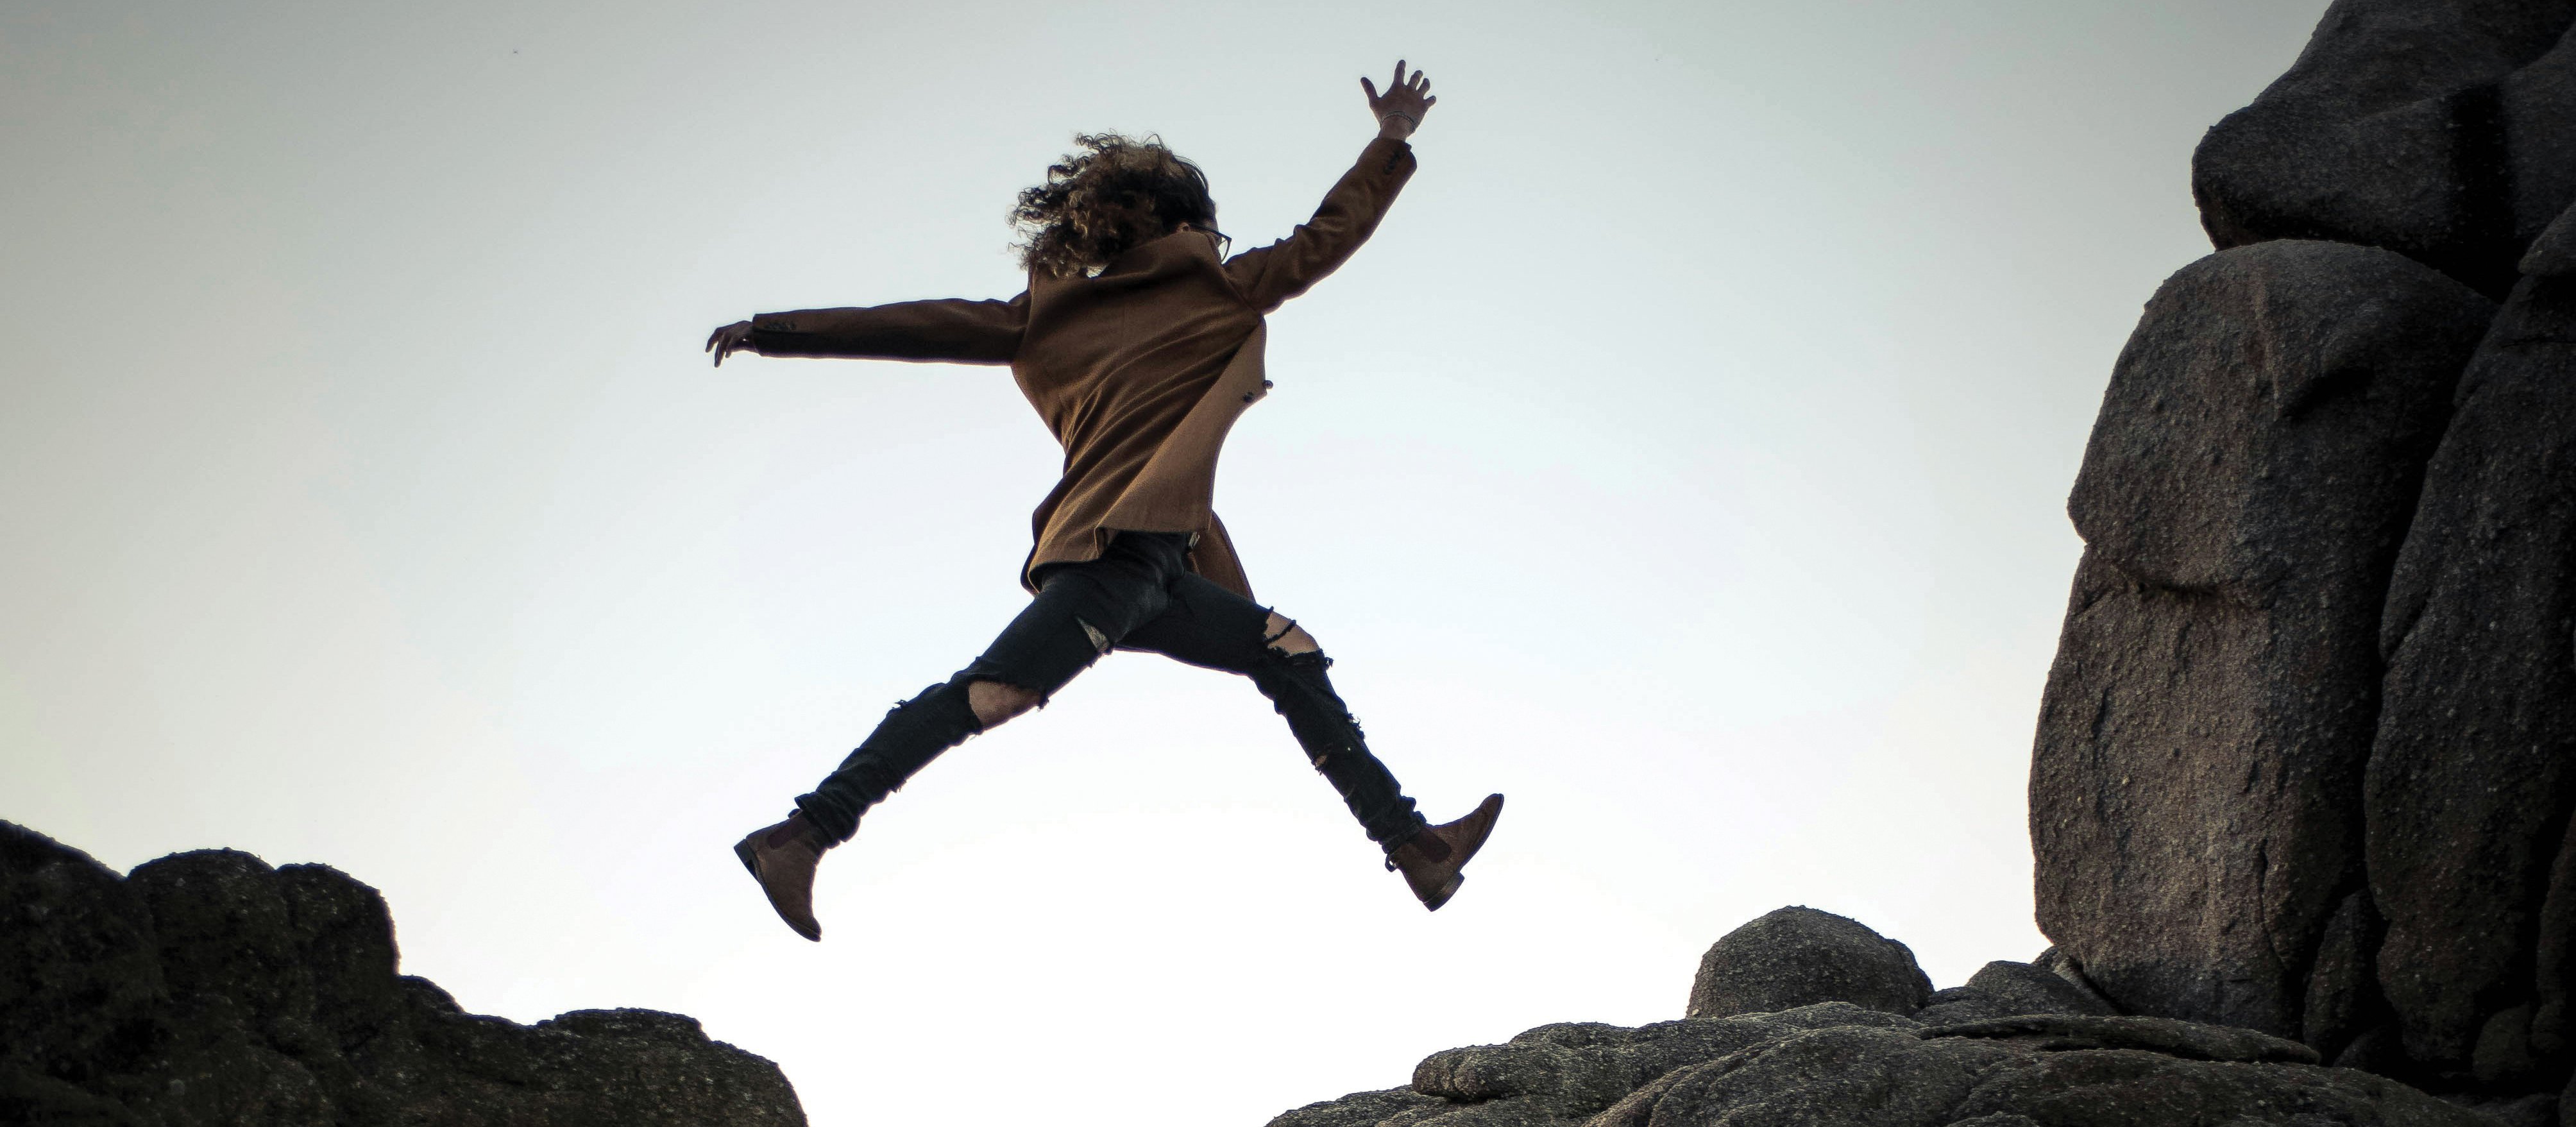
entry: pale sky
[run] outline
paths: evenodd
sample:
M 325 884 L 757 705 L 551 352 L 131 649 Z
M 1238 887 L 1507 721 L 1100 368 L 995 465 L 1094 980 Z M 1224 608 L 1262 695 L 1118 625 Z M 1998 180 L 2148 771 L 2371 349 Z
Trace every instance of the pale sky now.
M 123 868 L 174 850 L 221 846 L 341 867 L 390 899 L 407 971 L 437 979 L 469 1009 L 528 1021 L 587 1006 L 669 1008 L 784 1066 L 817 1123 L 1256 1125 L 1296 1104 L 1405 1083 L 1421 1055 L 1554 1021 L 1676 1018 L 1700 951 L 1734 925 L 1788 902 L 1849 914 L 1913 946 L 1938 986 L 2035 953 L 2023 792 L 2031 729 L 2077 552 L 2062 504 L 2115 353 L 2158 280 L 2207 251 L 2187 191 L 2191 145 L 2293 59 L 2323 1 L 1292 4 L 124 4 L 15 1 L 0 16 L 0 707 L 0 813 Z M 1155 131 L 1206 169 L 1237 247 L 1263 245 L 1301 221 L 1374 131 L 1355 79 L 1422 65 L 1441 99 L 1415 142 L 1421 169 L 1360 255 L 1271 321 L 1272 395 L 1235 429 L 1217 494 L 1259 595 L 1315 632 L 1378 751 L 1437 821 L 1503 790 L 1511 807 L 1455 903 L 1432 915 L 1411 901 L 1249 683 L 1144 655 L 1114 655 L 1038 713 L 951 753 L 876 812 L 823 869 L 818 946 L 780 925 L 728 849 L 833 766 L 892 702 L 964 665 L 1024 601 L 1014 574 L 1059 454 L 1002 369 L 750 358 L 710 371 L 698 349 L 709 327 L 766 310 L 1017 292 L 1004 210 L 1079 130 Z

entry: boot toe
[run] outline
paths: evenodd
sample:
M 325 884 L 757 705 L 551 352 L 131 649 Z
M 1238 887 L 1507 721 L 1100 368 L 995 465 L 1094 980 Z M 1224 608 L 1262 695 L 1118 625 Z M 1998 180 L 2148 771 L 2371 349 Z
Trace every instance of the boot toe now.
M 1460 831 L 1452 842 L 1453 848 L 1459 853 L 1458 864 L 1462 865 L 1474 857 L 1491 835 L 1497 823 L 1504 804 L 1504 795 L 1492 793 L 1467 816 L 1454 823 Z

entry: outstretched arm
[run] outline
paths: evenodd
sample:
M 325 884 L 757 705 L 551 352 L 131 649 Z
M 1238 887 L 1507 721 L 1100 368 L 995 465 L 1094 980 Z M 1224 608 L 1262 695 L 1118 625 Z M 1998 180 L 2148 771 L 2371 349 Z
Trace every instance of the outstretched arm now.
M 1016 355 L 1026 319 L 1026 293 L 1009 301 L 929 300 L 857 308 L 823 309 L 764 314 L 715 329 L 705 346 L 718 366 L 733 352 L 748 351 L 767 356 L 868 358 L 967 363 L 1009 363 Z
M 1312 219 L 1280 242 L 1239 255 L 1227 262 L 1225 271 L 1253 304 L 1266 312 L 1305 290 L 1344 262 L 1371 233 L 1416 166 L 1406 139 L 1416 131 L 1436 98 L 1427 95 L 1431 84 L 1419 70 L 1407 77 L 1403 61 L 1398 62 L 1393 82 L 1382 95 L 1367 77 L 1361 80 L 1371 111 L 1380 123 L 1379 132 L 1352 169 L 1333 187 Z

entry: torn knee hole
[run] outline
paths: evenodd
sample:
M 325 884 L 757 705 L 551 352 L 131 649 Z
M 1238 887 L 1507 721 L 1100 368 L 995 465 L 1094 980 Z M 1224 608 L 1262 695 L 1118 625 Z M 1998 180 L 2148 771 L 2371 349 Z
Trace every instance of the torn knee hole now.
M 1294 655 L 1320 651 L 1320 643 L 1293 620 L 1272 612 L 1265 625 L 1264 643 L 1267 648 L 1283 655 Z
M 1106 653 L 1112 646 L 1111 640 L 1100 630 L 1089 623 L 1077 617 L 1076 622 L 1084 632 L 1097 653 Z
M 991 679 L 978 679 L 968 683 L 967 694 L 969 709 L 987 723 L 1017 716 L 1043 703 L 1042 695 L 1033 690 Z

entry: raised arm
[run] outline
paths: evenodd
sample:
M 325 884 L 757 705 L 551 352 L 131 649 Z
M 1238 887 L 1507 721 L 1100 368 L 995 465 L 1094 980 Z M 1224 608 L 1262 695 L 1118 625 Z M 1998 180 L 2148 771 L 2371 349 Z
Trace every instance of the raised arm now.
M 764 314 L 714 330 L 706 346 L 718 365 L 732 352 L 749 351 L 772 357 L 838 357 L 969 363 L 1008 363 L 1016 356 L 1026 319 L 1027 294 L 1008 300 L 926 300 L 856 308 L 823 309 Z
M 1225 271 L 1252 303 L 1265 312 L 1299 294 L 1346 261 L 1369 236 L 1416 166 L 1407 139 L 1419 126 L 1436 98 L 1428 96 L 1429 82 L 1419 70 L 1408 77 L 1400 60 L 1391 85 L 1382 95 L 1367 77 L 1360 81 L 1381 127 L 1378 136 L 1364 149 L 1358 162 L 1333 186 L 1312 219 L 1279 242 L 1235 256 L 1226 263 Z

